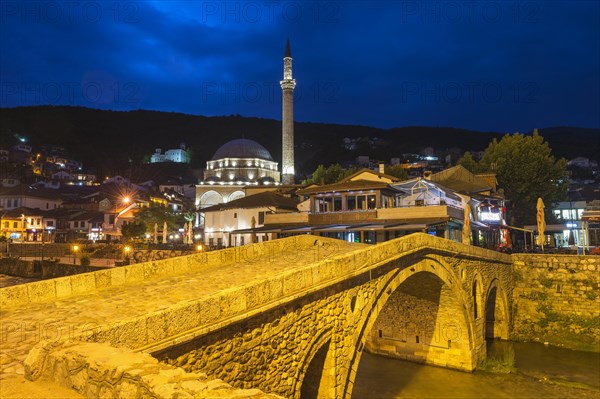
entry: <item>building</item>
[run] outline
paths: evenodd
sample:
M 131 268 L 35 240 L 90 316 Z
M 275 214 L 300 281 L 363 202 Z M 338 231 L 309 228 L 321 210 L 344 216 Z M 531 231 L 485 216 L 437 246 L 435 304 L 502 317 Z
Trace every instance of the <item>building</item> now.
M 0 210 L 9 210 L 22 207 L 35 209 L 46 210 L 58 208 L 63 201 L 62 200 L 59 193 L 55 190 L 43 188 L 37 188 L 21 184 L 17 186 L 6 188 L 0 188 Z
M 264 226 L 242 231 L 246 233 L 271 234 L 281 237 L 307 233 L 350 241 L 374 244 L 416 232 L 422 232 L 456 241 L 462 241 L 465 207 L 469 208 L 472 243 L 477 245 L 495 248 L 506 244 L 506 234 L 500 234 L 500 226 L 494 226 L 495 220 L 504 221 L 504 208 L 490 204 L 498 198 L 492 194 L 484 196 L 484 190 L 490 191 L 490 187 L 468 171 L 458 168 L 436 177 L 458 186 L 471 195 L 461 193 L 440 183 L 420 177 L 406 181 L 399 181 L 395 177 L 367 169 L 363 169 L 337 183 L 325 185 L 313 185 L 296 191 L 303 201 L 297 205 L 299 212 L 277 212 L 265 214 Z M 236 229 L 229 231 L 235 235 Z
M 25 224 L 25 219 L 22 214 L 15 209 L 4 211 L 0 211 L 0 236 L 8 240 L 19 242 L 23 241 L 25 236 L 24 226 Z
M 278 164 L 267 149 L 255 141 L 243 138 L 230 141 L 222 145 L 207 164 L 203 179 L 196 187 L 196 198 L 195 205 L 198 210 L 219 204 L 234 201 L 245 196 L 246 188 L 262 187 L 266 190 L 281 184 L 293 184 L 295 179 L 294 158 L 293 94 L 296 83 L 292 74 L 292 61 L 290 45 L 288 38 L 284 58 L 284 71 L 283 78 L 280 82 L 282 90 L 282 172 L 279 171 Z M 196 226 L 203 226 L 202 213 L 198 213 Z
M 265 216 L 272 213 L 285 214 L 298 211 L 298 201 L 273 192 L 269 191 L 243 197 L 229 202 L 216 205 L 203 209 L 205 217 L 205 243 L 207 247 L 212 249 L 233 246 L 238 246 L 250 243 L 266 241 L 274 238 L 274 234 L 270 232 L 264 232 L 256 233 L 256 229 L 263 227 L 265 222 Z
M 277 166 L 268 150 L 255 141 L 247 139 L 236 139 L 226 143 L 217 150 L 207 165 L 203 179 L 196 188 L 196 206 L 201 209 L 218 204 L 225 203 L 241 198 L 245 195 L 244 187 L 249 186 L 268 185 L 280 185 L 280 173 Z
M 182 143 L 179 149 L 169 149 L 163 155 L 161 148 L 157 148 L 150 158 L 150 163 L 170 162 L 185 163 L 190 163 L 190 157 L 185 145 Z
M 282 180 L 284 184 L 293 184 L 295 180 L 294 151 L 294 128 L 293 105 L 294 103 L 293 96 L 296 83 L 293 78 L 292 69 L 292 58 L 289 37 L 286 43 L 286 49 L 284 57 L 284 76 L 280 83 L 282 91 Z

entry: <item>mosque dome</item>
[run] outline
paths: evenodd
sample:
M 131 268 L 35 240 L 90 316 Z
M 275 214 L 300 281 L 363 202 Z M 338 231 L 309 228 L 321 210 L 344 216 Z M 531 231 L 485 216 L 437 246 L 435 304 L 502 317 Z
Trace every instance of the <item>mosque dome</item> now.
M 260 144 L 252 140 L 246 139 L 236 139 L 230 141 L 223 145 L 217 150 L 211 160 L 215 160 L 227 158 L 257 158 L 265 160 L 274 161 L 268 150 Z

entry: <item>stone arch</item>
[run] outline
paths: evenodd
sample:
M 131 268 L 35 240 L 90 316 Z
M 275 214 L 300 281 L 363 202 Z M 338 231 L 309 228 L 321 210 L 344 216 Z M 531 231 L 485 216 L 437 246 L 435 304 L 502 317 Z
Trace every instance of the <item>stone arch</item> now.
M 367 304 L 366 315 L 360 323 L 355 336 L 355 343 L 349 363 L 345 365 L 348 371 L 348 375 L 344 382 L 343 397 L 350 399 L 361 356 L 362 351 L 376 323 L 390 299 L 408 280 L 415 276 L 427 274 L 439 280 L 440 287 L 447 287 L 447 294 L 450 293 L 456 302 L 452 307 L 454 320 L 458 319 L 458 325 L 462 331 L 457 331 L 463 341 L 461 349 L 460 362 L 446 363 L 445 366 L 471 371 L 477 362 L 473 355 L 474 341 L 473 321 L 467 305 L 468 298 L 450 267 L 434 258 L 427 258 L 402 270 L 397 269 L 391 272 L 377 291 L 371 303 Z M 441 365 L 442 362 L 438 362 L 433 359 L 426 359 L 426 362 Z M 442 325 L 441 334 L 441 338 L 445 338 Z M 446 344 L 452 345 L 451 341 Z
M 504 340 L 508 339 L 510 325 L 508 303 L 505 292 L 499 280 L 494 278 L 488 287 L 485 298 L 485 339 L 494 339 L 499 338 Z
M 318 394 L 328 388 L 328 377 L 333 377 L 324 373 L 330 372 L 334 369 L 331 344 L 332 330 L 327 330 L 315 338 L 308 347 L 308 349 L 301 365 L 297 370 L 294 380 L 295 384 L 293 389 L 294 395 L 294 399 L 310 399 L 324 396 Z
M 199 201 L 199 206 L 202 207 L 206 207 L 223 203 L 223 198 L 221 194 L 216 191 L 212 190 L 210 190 L 201 195 Z
M 235 191 L 228 196 L 226 202 L 230 202 L 237 199 L 243 198 L 245 195 L 243 191 L 239 190 Z

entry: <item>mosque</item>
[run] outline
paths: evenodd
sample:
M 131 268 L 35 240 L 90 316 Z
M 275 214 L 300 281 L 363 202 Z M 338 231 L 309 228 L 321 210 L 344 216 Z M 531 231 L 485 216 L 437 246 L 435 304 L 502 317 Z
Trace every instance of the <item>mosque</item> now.
M 280 83 L 282 90 L 282 163 L 281 173 L 277 163 L 266 148 L 255 141 L 243 138 L 231 140 L 220 147 L 207 163 L 203 178 L 196 187 L 196 205 L 198 209 L 229 202 L 244 197 L 248 188 L 271 190 L 277 186 L 294 184 L 294 152 L 293 121 L 293 94 L 296 83 L 292 76 L 292 59 L 290 45 L 288 38 L 284 58 L 284 75 Z

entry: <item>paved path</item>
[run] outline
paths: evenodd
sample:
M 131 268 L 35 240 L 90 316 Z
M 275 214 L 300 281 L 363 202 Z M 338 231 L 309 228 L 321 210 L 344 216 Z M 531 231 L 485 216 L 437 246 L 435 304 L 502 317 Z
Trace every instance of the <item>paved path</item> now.
M 151 312 L 166 308 L 178 303 L 201 298 L 230 287 L 257 281 L 264 281 L 284 271 L 299 265 L 305 265 L 316 261 L 315 247 L 300 248 L 294 254 L 292 259 L 263 259 L 257 262 L 244 262 L 206 266 L 197 271 L 174 276 L 155 278 L 127 285 L 115 286 L 77 296 L 73 296 L 56 301 L 33 304 L 18 308 L 0 309 L 0 381 L 23 374 L 23 362 L 32 347 L 42 339 L 64 339 L 74 336 L 98 326 L 125 320 Z M 359 248 L 364 245 L 341 242 L 327 255 L 339 255 Z

